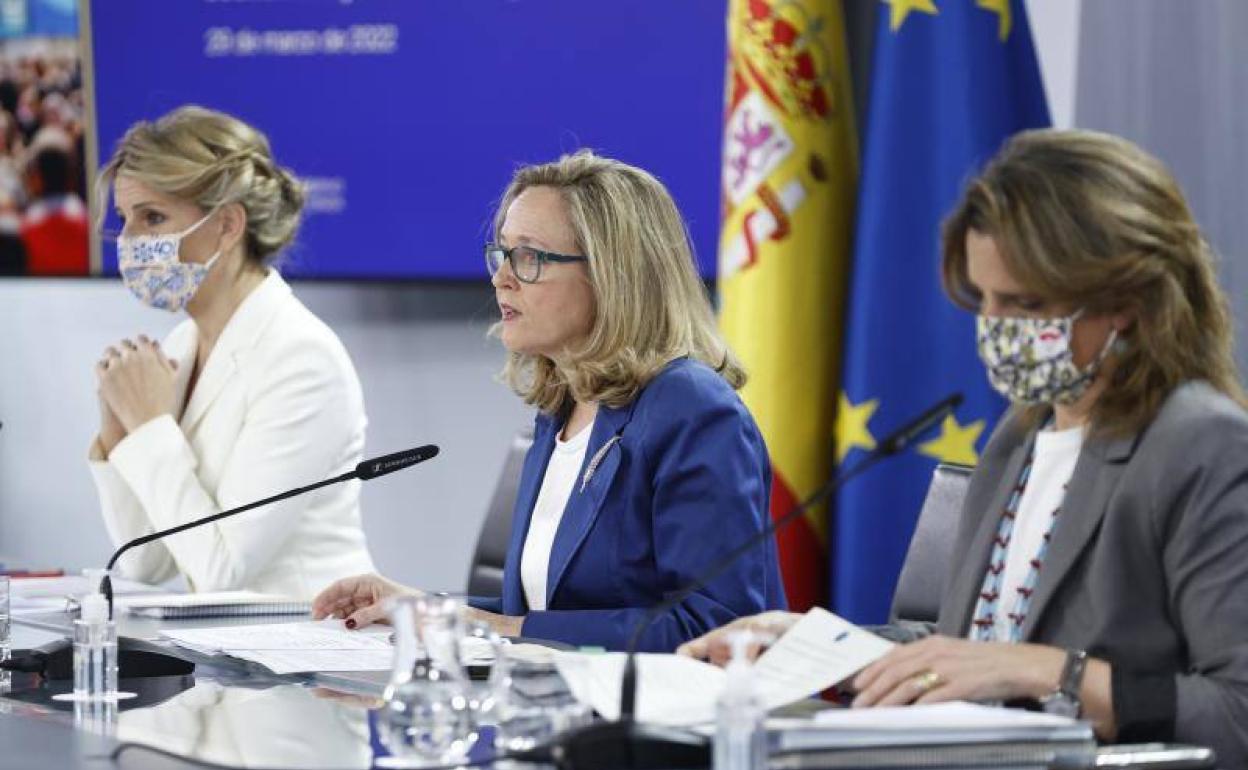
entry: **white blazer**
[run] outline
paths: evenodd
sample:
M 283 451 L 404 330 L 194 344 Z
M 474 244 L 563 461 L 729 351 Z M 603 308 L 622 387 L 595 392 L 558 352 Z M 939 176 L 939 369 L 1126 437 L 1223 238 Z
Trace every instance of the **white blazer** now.
M 335 334 L 299 301 L 274 269 L 242 303 L 225 326 L 186 404 L 186 391 L 197 348 L 197 329 L 191 318 L 178 325 L 161 345 L 168 356 L 178 361 L 175 413 L 155 418 L 127 435 L 104 460 L 97 443 L 90 464 L 108 531 L 115 544 L 349 471 L 361 459 L 366 424 L 361 387 L 349 357 Z M 118 562 L 123 575 L 154 584 L 183 573 L 194 591 L 247 589 L 309 599 L 337 578 L 374 570 L 361 526 L 358 481 L 351 480 L 134 548 Z

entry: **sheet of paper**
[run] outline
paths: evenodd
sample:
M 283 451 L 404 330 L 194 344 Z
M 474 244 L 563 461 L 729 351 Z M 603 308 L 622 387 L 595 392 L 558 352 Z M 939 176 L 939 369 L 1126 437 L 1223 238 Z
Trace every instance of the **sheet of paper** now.
M 298 651 L 321 650 L 355 651 L 362 650 L 390 650 L 389 627 L 373 626 L 357 631 L 347 631 L 340 620 L 327 620 L 191 629 L 162 629 L 160 635 L 178 644 L 200 650 L 212 650 L 233 653 L 244 650 L 285 650 Z
M 813 695 L 848 677 L 887 652 L 893 644 L 859 628 L 823 609 L 815 608 L 788 631 L 755 663 L 755 682 L 764 705 L 772 709 Z M 707 663 L 676 655 L 646 654 L 638 656 L 638 689 L 636 717 L 641 721 L 673 725 L 691 725 L 711 721 L 727 676 L 722 669 Z M 588 704 L 608 719 L 618 719 L 624 654 L 557 653 L 554 663 L 575 697 Z
M 393 631 L 389 626 L 375 625 L 358 630 L 347 630 L 340 619 L 316 621 L 190 629 L 162 629 L 161 636 L 181 646 L 206 655 L 225 655 L 258 663 L 279 674 L 325 671 L 388 671 L 393 664 L 394 648 L 390 639 Z M 461 662 L 465 665 L 488 665 L 494 661 L 493 647 L 484 639 L 464 638 L 460 644 Z
M 812 609 L 772 645 L 755 663 L 755 683 L 767 708 L 779 707 L 820 692 L 844 680 L 884 655 L 894 646 L 891 642 L 858 627 L 825 609 L 816 607 Z
M 310 650 L 243 650 L 231 652 L 231 656 L 257 663 L 280 675 L 296 673 L 336 671 L 389 671 L 392 665 L 393 651 L 389 649 L 344 650 L 327 649 Z
M 713 719 L 716 699 L 724 686 L 725 673 L 721 668 L 688 657 L 666 654 L 638 654 L 637 659 L 638 688 L 635 717 L 640 721 L 672 725 L 690 725 Z M 591 653 L 559 652 L 554 655 L 555 666 L 574 696 L 581 702 L 591 706 L 608 720 L 618 719 L 620 711 L 621 681 L 626 657 L 624 653 Z

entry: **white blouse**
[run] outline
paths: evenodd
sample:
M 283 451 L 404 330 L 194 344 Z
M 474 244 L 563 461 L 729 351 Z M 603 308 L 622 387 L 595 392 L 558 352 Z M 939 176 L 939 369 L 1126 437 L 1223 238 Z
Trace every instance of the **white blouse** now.
M 1083 444 L 1084 432 L 1083 426 L 1060 431 L 1042 430 L 1036 434 L 1032 466 L 1026 488 L 1019 502 L 1006 560 L 1000 591 L 1001 601 L 995 618 L 994 637 L 1001 640 L 1009 639 L 1010 623 L 1009 613 L 1013 611 L 1018 598 L 1018 590 L 1024 583 L 1031 569 L 1031 561 L 1037 556 L 1045 536 L 1053 523 L 1053 514 L 1062 504 Z
M 529 610 L 546 610 L 546 592 L 549 563 L 555 537 L 566 506 L 579 476 L 586 452 L 593 425 L 593 421 L 566 442 L 558 438 L 547 467 L 531 518 L 522 553 L 520 571 L 522 584 Z

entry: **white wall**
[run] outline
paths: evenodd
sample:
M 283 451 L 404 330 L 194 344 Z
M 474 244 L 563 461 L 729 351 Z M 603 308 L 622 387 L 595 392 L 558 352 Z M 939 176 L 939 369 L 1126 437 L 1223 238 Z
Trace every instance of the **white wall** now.
M 1081 11 L 1081 0 L 1026 0 L 1025 4 L 1048 101 L 1053 125 L 1059 128 L 1068 128 L 1074 125 L 1078 63 L 1078 52 Z
M 1134 141 L 1164 161 L 1179 182 L 1204 233 L 1219 257 L 1219 274 L 1237 321 L 1239 371 L 1248 372 L 1248 171 L 1248 59 L 1241 41 L 1248 26 L 1248 4 L 1240 0 L 1207 0 L 1179 3 L 1162 0 L 1097 0 L 1082 9 L 1079 58 L 1083 65 L 1077 86 L 1075 125 L 1111 132 Z
M 387 574 L 416 585 L 462 591 L 478 528 L 510 435 L 532 418 L 523 404 L 493 378 L 501 360 L 501 347 L 484 335 L 494 311 L 491 293 L 486 286 L 403 286 L 300 283 L 294 288 L 303 301 L 341 335 L 362 378 L 369 417 L 368 452 L 383 453 L 423 443 L 440 444 L 443 453 L 431 463 L 366 485 L 363 494 L 364 525 L 379 567 Z M 111 551 L 85 465 L 85 450 L 97 427 L 91 366 L 106 344 L 133 333 L 164 334 L 174 318 L 139 306 L 117 282 L 101 280 L 0 280 L 0 491 L 0 557 L 17 557 L 36 566 L 80 567 L 101 564 Z

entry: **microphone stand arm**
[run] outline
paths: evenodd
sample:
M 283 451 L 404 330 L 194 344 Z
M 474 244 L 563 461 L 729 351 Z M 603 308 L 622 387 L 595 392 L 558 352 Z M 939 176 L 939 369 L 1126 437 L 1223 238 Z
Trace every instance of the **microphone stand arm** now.
M 339 476 L 294 489 L 236 508 L 201 518 L 170 528 L 145 535 L 126 542 L 116 551 L 107 563 L 106 570 L 111 571 L 121 556 L 131 549 L 175 534 L 260 507 L 313 491 L 323 487 L 357 478 L 359 472 L 358 468 Z M 99 590 L 106 598 L 109 609 L 109 619 L 113 618 L 114 595 L 110 575 L 106 573 L 102 579 Z

